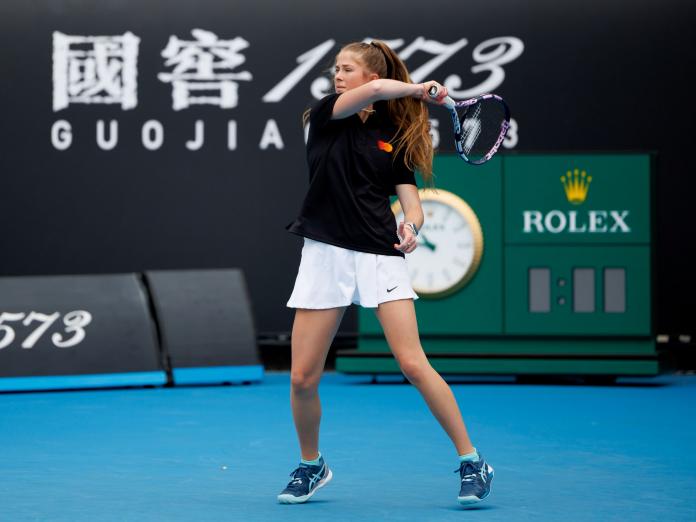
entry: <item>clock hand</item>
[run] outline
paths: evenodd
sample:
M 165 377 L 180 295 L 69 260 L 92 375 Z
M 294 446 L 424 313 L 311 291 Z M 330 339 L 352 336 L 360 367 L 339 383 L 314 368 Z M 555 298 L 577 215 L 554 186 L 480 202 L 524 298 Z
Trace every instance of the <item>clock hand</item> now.
M 430 249 L 434 252 L 436 248 L 436 245 L 430 242 L 422 232 L 421 232 L 420 236 L 421 240 L 421 244 L 425 247 L 429 248 Z

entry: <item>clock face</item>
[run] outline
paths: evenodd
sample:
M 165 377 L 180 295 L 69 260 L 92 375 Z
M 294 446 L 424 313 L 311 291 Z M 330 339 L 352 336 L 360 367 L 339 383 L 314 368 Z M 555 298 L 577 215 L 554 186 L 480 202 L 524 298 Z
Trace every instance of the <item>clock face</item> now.
M 407 261 L 414 290 L 423 297 L 441 297 L 453 293 L 461 288 L 472 278 L 478 267 L 482 252 L 483 243 L 480 225 L 476 216 L 468 205 L 460 197 L 438 188 L 436 192 L 431 190 L 419 191 L 425 219 L 424 224 L 418 235 L 418 246 L 412 253 L 407 255 Z M 403 221 L 404 217 L 398 202 L 394 204 L 397 223 Z

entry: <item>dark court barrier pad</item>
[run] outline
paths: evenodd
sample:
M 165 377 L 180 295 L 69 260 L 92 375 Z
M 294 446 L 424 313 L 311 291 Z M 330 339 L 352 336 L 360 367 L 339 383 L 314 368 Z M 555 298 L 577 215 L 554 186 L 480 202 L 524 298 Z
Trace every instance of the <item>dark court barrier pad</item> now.
M 171 364 L 175 384 L 218 382 L 235 382 L 260 380 L 263 374 L 258 355 L 250 303 L 242 271 L 237 269 L 217 269 L 213 270 L 151 271 L 145 273 L 145 279 L 150 290 L 158 320 L 162 342 Z
M 0 390 L 39 389 L 128 385 L 163 384 L 166 380 L 162 367 L 145 289 L 135 274 L 108 274 L 103 275 L 28 276 L 0 278 Z

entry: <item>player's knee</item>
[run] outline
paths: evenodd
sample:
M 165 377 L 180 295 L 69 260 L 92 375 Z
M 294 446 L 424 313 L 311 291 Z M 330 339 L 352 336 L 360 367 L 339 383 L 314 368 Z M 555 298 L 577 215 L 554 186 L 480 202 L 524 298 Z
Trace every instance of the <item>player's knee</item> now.
M 430 369 L 430 365 L 426 359 L 422 358 L 415 358 L 411 359 L 403 359 L 399 361 L 401 371 L 404 375 L 412 384 L 417 385 L 423 381 Z
M 303 394 L 315 392 L 318 386 L 320 377 L 313 374 L 312 373 L 299 370 L 293 370 L 291 373 L 291 385 L 294 392 Z

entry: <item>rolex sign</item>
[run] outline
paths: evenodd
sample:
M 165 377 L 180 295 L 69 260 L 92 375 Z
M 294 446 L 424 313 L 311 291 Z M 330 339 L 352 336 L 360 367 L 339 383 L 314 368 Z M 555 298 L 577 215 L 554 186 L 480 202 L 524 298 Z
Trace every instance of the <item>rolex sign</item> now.
M 505 180 L 505 193 L 507 204 L 505 224 L 506 242 L 511 243 L 640 243 L 649 241 L 649 176 L 650 168 L 648 155 L 635 155 L 559 155 L 529 156 L 508 158 Z

